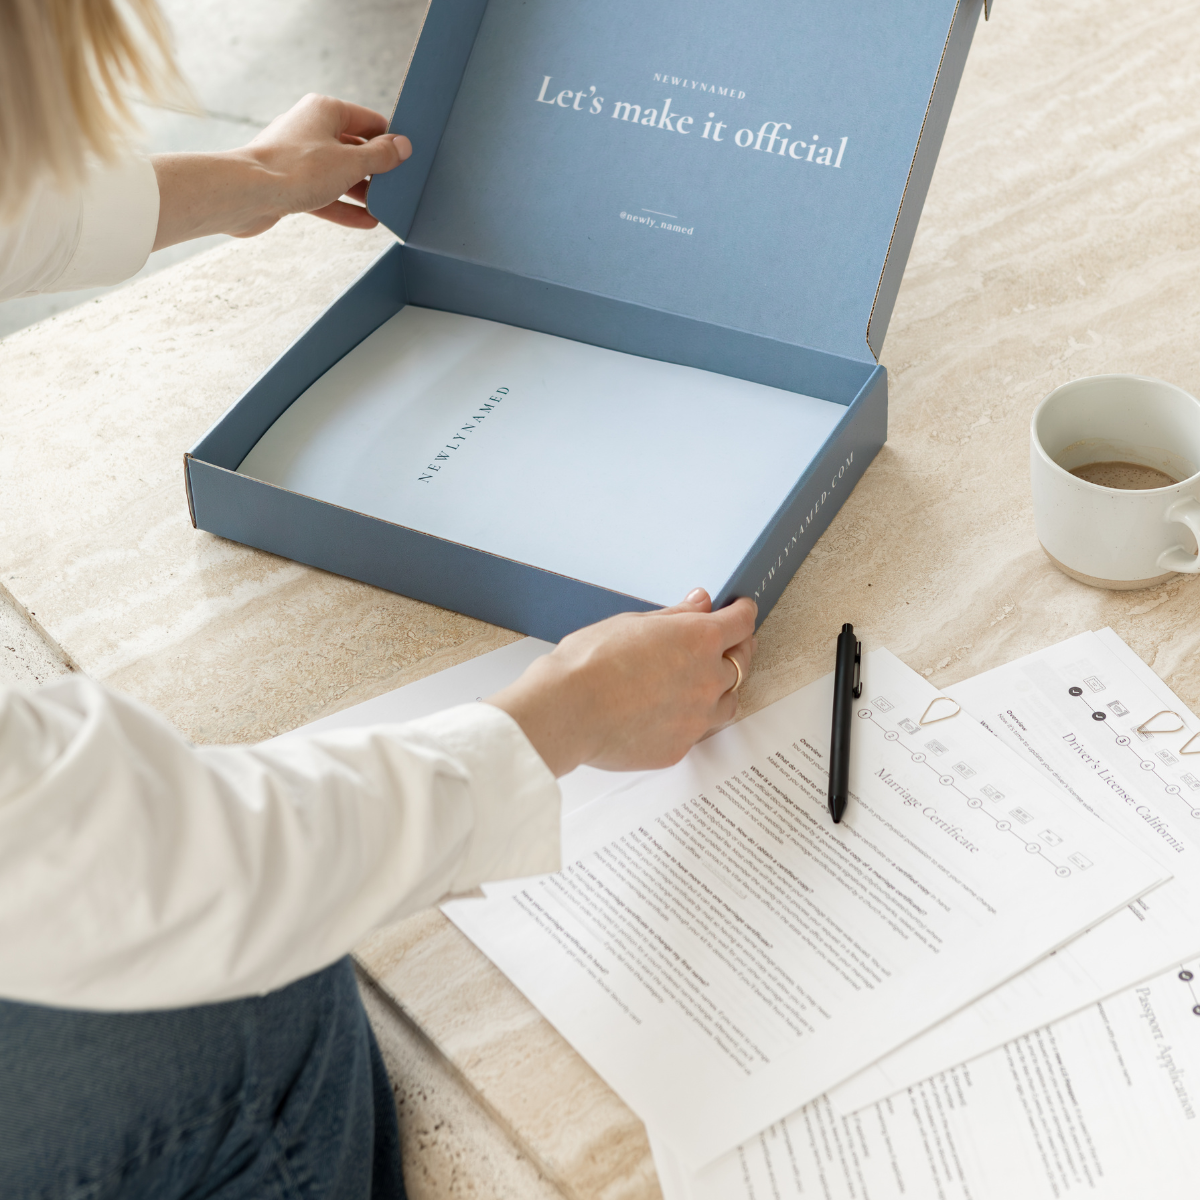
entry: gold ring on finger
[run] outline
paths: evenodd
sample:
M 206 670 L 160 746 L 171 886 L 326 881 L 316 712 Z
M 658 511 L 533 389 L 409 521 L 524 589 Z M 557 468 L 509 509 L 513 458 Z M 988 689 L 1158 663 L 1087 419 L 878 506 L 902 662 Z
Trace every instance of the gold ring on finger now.
M 742 669 L 739 663 L 735 657 L 729 653 L 726 653 L 722 656 L 731 663 L 735 668 L 737 674 L 735 683 L 727 690 L 736 693 L 742 684 L 744 678 Z

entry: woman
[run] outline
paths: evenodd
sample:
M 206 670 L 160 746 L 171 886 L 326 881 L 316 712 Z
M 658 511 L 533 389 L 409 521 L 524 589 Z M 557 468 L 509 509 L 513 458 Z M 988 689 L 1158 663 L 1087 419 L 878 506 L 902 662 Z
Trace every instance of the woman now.
M 30 694 L 0 688 L 0 1186 L 5 1197 L 403 1196 L 392 1094 L 356 990 L 346 952 L 370 930 L 484 881 L 553 870 L 559 866 L 559 794 L 555 779 L 583 762 L 615 770 L 666 766 L 736 711 L 736 690 L 753 656 L 754 604 L 743 599 L 716 614 L 700 589 L 671 610 L 614 618 L 571 635 L 502 693 L 422 721 L 291 740 L 280 746 L 193 748 L 153 713 L 79 676 Z M 140 157 L 126 150 L 126 86 L 159 100 L 181 96 L 162 19 L 150 0 L 0 0 L 0 297 L 114 282 L 138 270 L 151 249 L 218 231 L 248 237 L 299 211 L 363 229 L 375 223 L 360 204 L 369 175 L 401 167 L 412 148 L 376 112 L 311 95 L 237 152 Z

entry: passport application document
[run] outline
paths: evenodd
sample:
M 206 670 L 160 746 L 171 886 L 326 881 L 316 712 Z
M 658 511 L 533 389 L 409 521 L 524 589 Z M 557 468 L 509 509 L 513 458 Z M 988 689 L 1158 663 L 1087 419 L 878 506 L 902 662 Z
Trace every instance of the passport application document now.
M 703 742 L 677 767 L 642 778 L 588 805 L 567 820 L 564 846 L 586 848 L 559 873 L 444 906 L 447 915 L 499 966 L 690 1170 L 711 1161 L 1012 976 L 1168 878 L 1169 872 L 1034 774 L 975 722 L 963 716 L 934 725 L 941 751 L 930 751 L 921 721 L 938 692 L 885 650 L 864 662 L 865 694 L 855 709 L 850 808 L 841 826 L 829 823 L 826 800 L 832 676 L 819 681 Z M 1014 797 L 1060 840 L 1052 847 L 995 812 L 985 799 L 987 785 Z
M 849 1116 L 841 1115 L 824 1098 L 787 1117 L 698 1174 L 684 1171 L 669 1147 L 649 1132 L 664 1200 L 990 1200 L 1195 1200 L 1200 1164 L 1200 962 L 1192 961 L 1063 1020 L 1020 1036 L 971 1063 L 957 1066 Z

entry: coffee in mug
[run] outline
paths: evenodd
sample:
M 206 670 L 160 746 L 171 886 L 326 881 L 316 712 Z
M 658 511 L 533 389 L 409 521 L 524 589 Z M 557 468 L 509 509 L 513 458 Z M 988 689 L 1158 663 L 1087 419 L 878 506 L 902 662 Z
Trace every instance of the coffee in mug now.
M 1151 490 L 1175 484 L 1178 480 L 1155 468 L 1128 462 L 1117 461 L 1092 463 L 1072 469 L 1071 475 L 1097 485 L 1124 490 Z
M 1031 424 L 1031 468 L 1035 522 L 1040 543 L 1055 565 L 1071 577 L 1094 586 L 1123 590 L 1159 585 L 1177 572 L 1198 573 L 1197 544 L 1200 532 L 1200 400 L 1169 383 L 1140 376 L 1108 375 L 1077 380 L 1055 389 L 1035 410 Z

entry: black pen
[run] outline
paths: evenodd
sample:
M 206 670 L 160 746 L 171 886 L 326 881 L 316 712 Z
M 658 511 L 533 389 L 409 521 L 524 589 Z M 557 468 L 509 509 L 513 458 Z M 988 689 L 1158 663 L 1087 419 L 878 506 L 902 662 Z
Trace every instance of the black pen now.
M 834 686 L 828 802 L 830 814 L 834 823 L 840 823 L 845 811 L 849 794 L 849 783 L 852 701 L 861 695 L 861 642 L 855 639 L 852 624 L 845 623 L 837 639 Z

